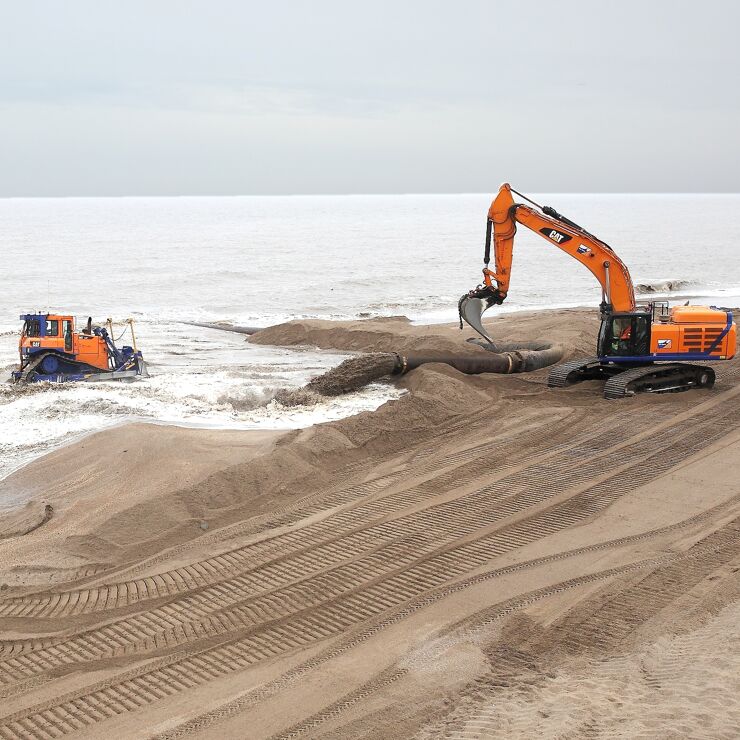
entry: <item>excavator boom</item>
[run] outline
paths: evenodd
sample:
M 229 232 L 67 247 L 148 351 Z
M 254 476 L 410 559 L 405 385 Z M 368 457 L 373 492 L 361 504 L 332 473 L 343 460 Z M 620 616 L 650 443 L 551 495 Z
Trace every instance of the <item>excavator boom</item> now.
M 594 276 L 602 287 L 601 313 L 635 311 L 635 300 L 633 284 L 627 267 L 607 244 L 549 206 L 541 206 L 530 200 L 531 206 L 515 202 L 512 193 L 516 193 L 508 183 L 503 183 L 488 212 L 484 261 L 484 283 L 462 298 L 460 304 L 460 316 L 488 341 L 492 341 L 482 326 L 481 317 L 483 312 L 492 305 L 501 304 L 509 292 L 514 240 L 518 224 L 522 224 L 584 265 Z M 495 261 L 494 269 L 489 269 L 492 242 Z

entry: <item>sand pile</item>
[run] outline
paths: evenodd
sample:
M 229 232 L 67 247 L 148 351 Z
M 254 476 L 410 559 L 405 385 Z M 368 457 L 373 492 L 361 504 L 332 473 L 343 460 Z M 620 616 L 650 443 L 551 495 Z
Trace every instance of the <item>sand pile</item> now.
M 31 501 L 22 507 L 0 515 L 0 539 L 5 539 L 19 537 L 29 534 L 50 521 L 53 515 L 53 506 L 47 503 Z
M 529 383 L 502 376 L 494 379 L 468 377 L 445 365 L 426 365 L 398 379 L 411 393 L 374 411 L 293 433 L 216 433 L 139 425 L 105 432 L 52 455 L 0 483 L 0 493 L 27 490 L 30 497 L 44 496 L 55 508 L 54 520 L 39 530 L 38 539 L 30 539 L 12 553 L 12 560 L 65 566 L 116 564 L 201 535 L 204 520 L 210 528 L 249 517 L 260 516 L 281 502 L 321 489 L 334 473 L 346 466 L 383 460 L 389 453 L 436 435 L 435 426 L 492 404 L 502 391 L 528 387 Z M 295 321 L 261 331 L 249 341 L 315 345 L 370 353 L 352 358 L 302 389 L 283 389 L 275 393 L 275 400 L 287 407 L 314 404 L 320 396 L 340 394 L 392 373 L 396 357 L 387 351 L 396 347 L 405 352 L 455 351 L 479 356 L 481 348 L 465 343 L 466 335 L 454 325 L 415 326 L 403 317 L 362 321 Z M 495 332 L 501 340 L 523 335 L 522 325 L 532 337 L 541 334 L 582 338 L 584 328 L 593 324 L 595 312 L 571 312 L 566 320 L 549 314 L 497 318 Z M 88 502 L 102 496 L 106 505 L 91 508 Z M 536 381 L 537 373 L 527 376 Z
M 428 365 L 408 375 L 401 383 L 412 392 L 374 411 L 293 432 L 213 432 L 140 424 L 104 431 L 49 456 L 0 483 L 0 492 L 24 489 L 37 495 L 41 492 L 55 505 L 53 522 L 39 529 L 37 538 L 24 538 L 7 551 L 4 566 L 24 562 L 28 570 L 44 571 L 53 563 L 59 568 L 119 565 L 203 535 L 202 522 L 210 529 L 259 516 L 300 497 L 324 489 L 336 471 L 359 464 L 371 466 L 387 457 L 389 451 L 435 436 L 437 425 L 490 403 L 497 390 L 488 383 L 477 389 L 455 370 L 444 365 Z M 289 389 L 275 395 L 286 406 L 316 402 L 315 390 Z M 0 582 L 34 582 L 17 571 L 4 575 L 0 566 Z
M 737 640 L 737 605 L 740 592 L 740 505 L 735 464 L 740 460 L 740 361 L 719 364 L 715 390 L 605 401 L 595 381 L 556 391 L 546 387 L 547 369 L 519 375 L 464 375 L 446 364 L 425 364 L 396 380 L 409 392 L 374 411 L 292 432 L 231 432 L 132 424 L 92 435 L 21 470 L 3 482 L 0 495 L 26 493 L 38 503 L 15 521 L 16 536 L 0 540 L 1 735 L 20 737 L 76 732 L 87 737 L 338 738 L 520 736 L 646 734 L 735 736 L 740 716 L 737 663 L 726 656 Z M 353 351 L 443 354 L 466 338 L 451 327 L 418 327 L 396 319 L 378 322 L 296 322 L 270 330 L 271 336 Z M 504 342 L 535 336 L 567 343 L 578 354 L 592 347 L 598 322 L 595 312 L 569 311 L 506 318 L 493 335 Z M 368 376 L 388 369 L 377 356 L 347 365 L 332 382 L 337 389 L 355 372 Z M 46 502 L 53 507 L 53 517 L 25 535 L 16 524 L 41 520 Z
M 434 355 L 480 355 L 481 348 L 469 340 L 478 340 L 478 335 L 467 326 L 462 332 L 457 324 L 416 325 L 403 316 L 363 320 L 337 321 L 314 319 L 298 320 L 266 328 L 249 337 L 250 343 L 287 346 L 308 346 L 331 350 L 345 350 L 353 352 Z M 560 311 L 537 312 L 519 312 L 496 315 L 489 311 L 483 323 L 486 330 L 497 343 L 503 346 L 536 341 L 552 342 L 565 345 L 570 353 L 593 354 L 599 327 L 599 311 L 588 309 L 565 309 Z
M 397 363 L 396 355 L 385 353 L 372 353 L 347 359 L 337 366 L 309 382 L 306 386 L 306 390 L 325 396 L 334 396 L 350 392 L 359 389 L 372 382 L 392 374 Z

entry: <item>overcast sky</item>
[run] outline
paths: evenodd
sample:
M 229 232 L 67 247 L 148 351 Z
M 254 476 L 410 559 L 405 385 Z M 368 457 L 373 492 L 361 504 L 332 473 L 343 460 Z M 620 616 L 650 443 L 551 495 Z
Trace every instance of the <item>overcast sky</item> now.
M 444 192 L 491 192 L 506 179 L 525 191 L 740 191 L 740 3 L 735 0 L 557 0 L 454 0 L 291 1 L 161 0 L 0 0 L 0 195 L 131 195 Z

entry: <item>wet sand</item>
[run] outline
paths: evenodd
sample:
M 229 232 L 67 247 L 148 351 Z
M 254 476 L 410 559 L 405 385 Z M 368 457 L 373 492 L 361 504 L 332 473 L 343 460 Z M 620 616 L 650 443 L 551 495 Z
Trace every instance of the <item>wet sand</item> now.
M 557 391 L 546 388 L 547 369 L 530 374 L 465 376 L 445 365 L 426 365 L 397 380 L 409 393 L 371 413 L 291 432 L 223 432 L 131 424 L 101 432 L 42 458 L 2 482 L 3 492 L 28 498 L 30 505 L 0 517 L 0 737 L 159 737 L 248 738 L 735 737 L 740 730 L 740 659 L 738 627 L 740 582 L 740 361 L 718 363 L 714 390 L 606 401 L 596 381 Z M 373 352 L 480 352 L 455 325 L 417 326 L 398 318 L 358 322 L 300 321 L 258 332 L 249 341 Z M 569 356 L 591 355 L 599 322 L 595 311 L 577 310 L 506 315 L 486 324 L 503 341 L 548 339 L 565 343 Z

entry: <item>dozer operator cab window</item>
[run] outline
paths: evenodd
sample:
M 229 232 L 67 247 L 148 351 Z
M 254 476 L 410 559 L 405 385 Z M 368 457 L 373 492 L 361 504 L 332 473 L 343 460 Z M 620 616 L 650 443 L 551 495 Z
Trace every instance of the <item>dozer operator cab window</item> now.
M 621 356 L 625 357 L 638 356 L 649 354 L 650 336 L 650 315 L 638 313 L 612 316 L 605 319 L 600 334 L 600 344 L 599 351 L 602 356 Z
M 63 335 L 65 342 L 65 351 L 72 351 L 73 346 L 72 320 L 62 320 L 62 327 Z
M 47 318 L 46 323 L 45 332 L 46 336 L 55 337 L 59 337 L 59 324 L 58 320 L 48 320 Z
M 23 334 L 29 337 L 40 337 L 40 322 L 37 320 L 27 320 L 24 324 L 23 330 Z

